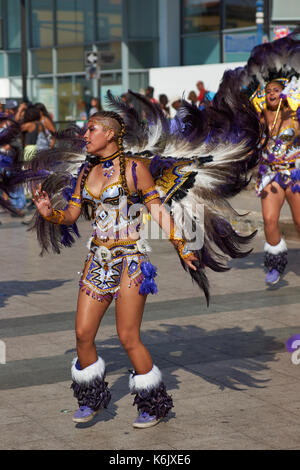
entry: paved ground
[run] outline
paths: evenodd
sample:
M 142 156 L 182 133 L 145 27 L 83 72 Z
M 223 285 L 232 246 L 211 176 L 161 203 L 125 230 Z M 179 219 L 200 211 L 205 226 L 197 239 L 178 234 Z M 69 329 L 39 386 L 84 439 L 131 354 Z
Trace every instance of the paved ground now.
M 259 204 L 250 191 L 234 200 L 235 208 L 250 212 L 247 224 L 260 229 L 253 243 L 253 253 L 246 259 L 230 262 L 232 269 L 224 274 L 208 273 L 211 285 L 212 304 L 207 309 L 203 296 L 183 271 L 168 241 L 152 242 L 152 262 L 159 267 L 159 295 L 149 297 L 143 321 L 143 340 L 150 350 L 156 363 L 161 369 L 175 405 L 170 417 L 156 427 L 145 430 L 134 430 L 131 425 L 136 415 L 128 389 L 128 369 L 131 365 L 120 345 L 115 331 L 113 310 L 108 311 L 96 339 L 98 350 L 107 363 L 107 379 L 111 387 L 112 399 L 108 409 L 99 414 L 92 424 L 74 425 L 71 418 L 76 406 L 70 387 L 70 365 L 75 353 L 74 322 L 78 277 L 86 251 L 85 245 L 89 232 L 88 223 L 80 224 L 81 238 L 73 248 L 65 249 L 61 256 L 51 255 L 39 257 L 36 239 L 19 220 L 6 215 L 0 215 L 1 257 L 0 288 L 0 336 L 6 347 L 6 364 L 0 364 L 0 449 L 50 449 L 167 450 L 171 451 L 201 449 L 299 449 L 300 398 L 298 393 L 300 366 L 294 365 L 284 343 L 292 335 L 300 332 L 300 263 L 300 245 L 296 239 L 288 240 L 289 252 L 288 271 L 280 284 L 271 289 L 265 288 L 262 264 L 263 241 Z M 289 209 L 285 207 L 283 217 L 290 223 Z

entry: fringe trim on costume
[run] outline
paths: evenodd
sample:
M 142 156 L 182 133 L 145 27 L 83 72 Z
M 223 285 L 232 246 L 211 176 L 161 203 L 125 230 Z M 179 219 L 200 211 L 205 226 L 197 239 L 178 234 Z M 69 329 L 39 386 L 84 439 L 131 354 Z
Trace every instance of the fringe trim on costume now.
M 107 407 L 111 399 L 111 395 L 108 387 L 108 383 L 97 378 L 87 385 L 79 384 L 74 382 L 70 385 L 74 392 L 74 396 L 77 400 L 80 407 L 83 406 L 87 406 L 94 411 L 105 408 Z
M 164 418 L 168 413 L 173 406 L 173 401 L 171 396 L 167 394 L 165 385 L 162 382 L 159 387 L 155 389 L 148 391 L 144 390 L 135 395 L 133 406 L 136 405 L 139 413 L 147 413 L 151 416 L 156 416 L 156 419 Z
M 118 286 L 114 292 L 104 294 L 100 294 L 91 289 L 90 287 L 86 286 L 82 280 L 80 280 L 79 283 L 80 291 L 84 292 L 87 296 L 91 296 L 94 299 L 100 302 L 107 300 L 116 299 L 119 297 L 120 293 L 120 286 Z M 138 277 L 132 278 L 128 286 L 129 288 L 133 285 L 135 286 L 142 285 L 142 284 L 144 280 L 144 275 L 139 273 Z M 139 291 L 139 292 L 142 296 L 144 294 Z

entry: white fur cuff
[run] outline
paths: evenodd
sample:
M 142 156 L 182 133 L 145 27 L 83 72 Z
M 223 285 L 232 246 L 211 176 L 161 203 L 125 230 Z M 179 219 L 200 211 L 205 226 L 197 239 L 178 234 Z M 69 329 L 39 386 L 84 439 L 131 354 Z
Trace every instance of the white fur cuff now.
M 157 366 L 153 365 L 152 370 L 145 374 L 141 374 L 137 375 L 130 374 L 129 381 L 129 387 L 131 392 L 135 392 L 137 393 L 143 390 L 150 390 L 159 386 L 162 381 L 162 376 L 161 372 Z
M 284 240 L 285 239 L 281 239 L 279 243 L 277 245 L 273 246 L 266 242 L 265 243 L 264 247 L 264 251 L 271 254 L 276 255 L 280 254 L 284 252 L 287 252 L 287 246 Z
M 89 366 L 79 371 L 76 367 L 76 363 L 78 358 L 76 357 L 72 362 L 71 372 L 72 380 L 78 384 L 86 384 L 91 383 L 94 379 L 99 378 L 102 380 L 104 378 L 105 370 L 105 363 L 103 359 L 99 357 L 97 361 Z

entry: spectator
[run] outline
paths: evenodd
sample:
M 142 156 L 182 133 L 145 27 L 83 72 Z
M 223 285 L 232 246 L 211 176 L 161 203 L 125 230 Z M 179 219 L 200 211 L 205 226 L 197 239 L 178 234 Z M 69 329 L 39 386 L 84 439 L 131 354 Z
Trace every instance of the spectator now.
M 9 195 L 3 192 L 2 197 L 7 201 L 9 201 L 10 205 L 14 208 L 14 212 L 10 216 L 17 217 L 24 217 L 25 213 L 26 199 L 23 186 L 19 185 L 10 191 Z M 18 138 L 16 137 L 9 143 L 0 147 L 0 153 L 1 157 L 5 159 L 8 167 L 13 165 L 20 160 L 22 152 L 22 147 Z M 10 119 L 0 122 L 0 128 L 2 129 L 11 125 L 12 125 L 12 121 Z M 7 170 L 7 175 L 9 175 L 10 170 Z
M 188 100 L 194 105 L 198 107 L 198 98 L 195 92 L 196 91 L 190 91 L 188 96 Z
M 26 102 L 27 101 L 23 102 L 19 105 L 17 110 L 14 116 L 14 119 L 19 122 L 22 122 L 24 118 L 24 114 L 29 104 L 30 103 Z
M 168 117 L 170 117 L 170 108 L 166 105 L 168 105 L 168 97 L 164 94 L 160 94 L 159 97 L 159 103 L 162 110 L 164 114 Z
M 89 113 L 89 117 L 90 117 L 94 114 L 102 110 L 102 107 L 98 98 L 94 97 L 91 100 L 90 106 L 91 106 Z
M 153 103 L 158 103 L 158 102 L 154 97 L 154 88 L 152 86 L 148 86 L 145 92 L 145 96 Z
M 78 115 L 77 118 L 80 121 L 86 121 L 88 117 L 86 109 L 86 103 L 83 101 L 85 100 L 80 100 L 77 104 Z
M 203 81 L 198 81 L 196 85 L 199 92 L 198 98 L 198 102 L 200 109 L 204 107 L 203 106 L 209 102 L 214 98 L 215 94 L 216 93 L 206 90 Z
M 127 93 L 123 93 L 121 96 L 121 100 L 126 104 L 129 106 L 132 106 L 131 99 L 130 100 L 130 95 Z
M 182 102 L 182 98 L 179 96 L 174 96 L 170 101 L 171 107 L 176 111 L 176 115 L 170 121 L 170 129 L 171 133 L 175 134 L 183 132 L 185 127 L 183 123 L 177 114 Z
M 36 103 L 35 106 L 39 109 L 40 113 L 40 120 L 44 128 L 48 140 L 50 144 L 50 148 L 53 148 L 55 142 L 55 138 L 54 136 L 56 132 L 56 128 L 52 118 L 46 107 L 43 103 Z
M 47 134 L 44 126 L 41 120 L 41 114 L 39 108 L 31 104 L 25 111 L 23 124 L 21 126 L 23 146 L 24 146 L 24 159 L 30 159 L 34 155 L 37 150 L 49 148 L 50 146 L 49 138 Z
M 18 105 L 19 106 L 17 101 L 12 99 L 10 99 L 6 101 L 5 106 L 5 113 L 9 115 L 9 117 L 14 118 L 15 115 L 18 109 Z
M 177 112 L 182 102 L 182 98 L 180 96 L 177 96 L 173 97 L 170 101 L 171 107 Z

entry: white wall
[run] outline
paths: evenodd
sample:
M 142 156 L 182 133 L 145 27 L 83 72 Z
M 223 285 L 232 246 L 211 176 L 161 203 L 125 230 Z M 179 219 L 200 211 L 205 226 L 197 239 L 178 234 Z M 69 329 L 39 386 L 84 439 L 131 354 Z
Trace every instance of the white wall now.
M 196 83 L 200 80 L 204 82 L 206 89 L 212 91 L 216 92 L 218 88 L 221 79 L 225 70 L 229 69 L 233 69 L 240 66 L 244 66 L 245 62 L 237 62 L 233 63 L 226 63 L 188 66 L 151 68 L 149 72 L 149 85 L 154 86 L 154 96 L 158 99 L 159 94 L 165 93 L 169 99 L 175 96 L 181 96 L 184 94 L 186 99 L 187 99 L 189 92 L 193 90 L 197 93 Z
M 10 86 L 9 79 L 5 78 L 1 78 L 0 81 L 0 98 L 4 98 L 5 99 L 10 97 Z

